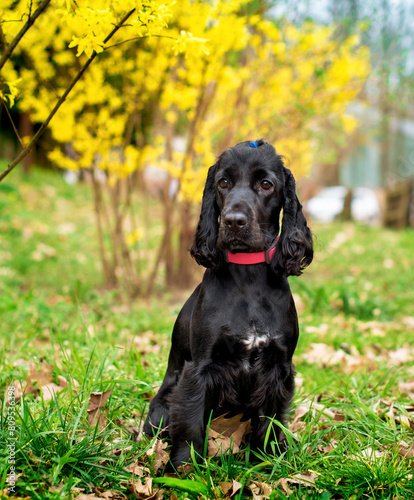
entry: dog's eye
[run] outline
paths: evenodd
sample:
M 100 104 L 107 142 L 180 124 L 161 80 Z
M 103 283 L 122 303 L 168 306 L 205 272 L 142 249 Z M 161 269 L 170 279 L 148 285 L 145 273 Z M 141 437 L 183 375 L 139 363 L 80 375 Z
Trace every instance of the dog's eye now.
M 266 191 L 267 191 L 273 188 L 273 183 L 271 181 L 267 180 L 262 180 L 260 184 L 260 188 Z
M 222 189 L 227 189 L 229 186 L 229 181 L 225 178 L 221 178 L 218 182 L 218 186 Z

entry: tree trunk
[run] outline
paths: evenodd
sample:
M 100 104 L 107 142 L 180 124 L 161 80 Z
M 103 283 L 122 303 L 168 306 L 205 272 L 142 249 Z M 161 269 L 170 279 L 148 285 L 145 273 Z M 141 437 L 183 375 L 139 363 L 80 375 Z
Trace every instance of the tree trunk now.
M 100 255 L 104 278 L 107 285 L 114 286 L 116 283 L 116 278 L 114 268 L 110 266 L 107 256 L 104 241 L 104 235 L 102 221 L 102 195 L 100 187 L 95 177 L 95 173 L 92 168 L 92 184 L 94 196 L 94 206 L 98 238 Z
M 22 139 L 26 137 L 32 138 L 34 131 L 33 123 L 31 122 L 29 114 L 26 112 L 20 113 L 19 128 L 19 134 Z M 29 172 L 34 163 L 34 147 L 22 161 L 22 164 L 24 172 L 27 173 Z
M 194 229 L 192 223 L 190 204 L 184 203 L 181 208 L 180 215 L 179 253 L 179 266 L 177 280 L 176 279 L 177 285 L 181 288 L 186 288 L 191 285 L 192 281 L 193 262 L 190 255 L 189 250 L 192 244 Z

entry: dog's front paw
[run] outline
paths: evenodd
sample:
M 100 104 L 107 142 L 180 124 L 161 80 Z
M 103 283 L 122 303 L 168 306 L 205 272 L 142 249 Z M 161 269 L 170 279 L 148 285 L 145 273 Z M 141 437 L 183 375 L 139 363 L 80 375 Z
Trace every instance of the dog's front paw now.
M 143 432 L 147 435 L 151 437 L 156 436 L 159 432 L 159 436 L 163 438 L 168 436 L 169 414 L 168 408 L 163 405 L 157 404 L 155 407 L 151 408 L 144 424 L 143 428 Z

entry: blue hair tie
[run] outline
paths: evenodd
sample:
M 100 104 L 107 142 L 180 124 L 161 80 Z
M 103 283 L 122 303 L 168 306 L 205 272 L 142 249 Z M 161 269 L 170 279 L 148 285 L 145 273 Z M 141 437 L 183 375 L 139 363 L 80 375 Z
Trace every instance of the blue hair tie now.
M 249 145 L 249 147 L 256 148 L 258 147 L 258 144 L 255 140 L 253 143 L 252 141 Z

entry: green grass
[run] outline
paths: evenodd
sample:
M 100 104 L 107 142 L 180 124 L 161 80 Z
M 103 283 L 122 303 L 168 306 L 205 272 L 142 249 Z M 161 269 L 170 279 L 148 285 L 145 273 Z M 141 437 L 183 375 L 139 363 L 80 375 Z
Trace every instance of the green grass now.
M 28 178 L 15 171 L 0 186 L 0 394 L 2 399 L 0 429 L 0 491 L 5 498 L 11 428 L 3 395 L 14 381 L 25 382 L 32 362 L 38 367 L 51 365 L 53 381 L 57 384 L 61 375 L 69 384 L 49 402 L 37 394 L 28 394 L 16 402 L 15 469 L 18 476 L 14 498 L 62 499 L 90 493 L 98 496 L 110 490 L 116 498 L 137 498 L 131 486 L 132 474 L 125 469 L 132 463 L 139 463 L 145 478 L 154 477 L 153 489 L 162 488 L 164 498 L 225 498 L 220 482 L 238 481 L 242 486 L 232 498 L 252 498 L 252 494 L 273 499 L 369 499 L 414 498 L 413 453 L 403 456 L 414 444 L 413 391 L 406 392 L 401 384 L 414 381 L 413 305 L 414 301 L 414 231 L 397 232 L 352 224 L 312 225 L 316 238 L 315 261 L 302 277 L 290 280 L 299 310 L 301 335 L 295 359 L 299 382 L 292 411 L 290 447 L 285 453 L 256 456 L 247 448 L 235 455 L 207 458 L 187 473 L 183 479 L 156 477 L 156 456 L 150 452 L 152 443 L 145 439 L 134 440 L 131 428 L 138 428 L 147 411 L 149 394 L 162 380 L 167 360 L 172 324 L 187 294 L 175 296 L 158 282 L 153 298 L 126 303 L 122 292 L 105 288 L 102 283 L 89 185 L 68 186 L 57 173 L 35 170 Z M 88 424 L 88 404 L 91 393 L 109 390 L 107 422 L 103 429 Z M 308 401 L 308 411 L 295 420 L 295 411 Z M 314 479 L 311 484 L 298 480 L 300 474 Z M 161 222 L 153 220 L 155 229 Z

